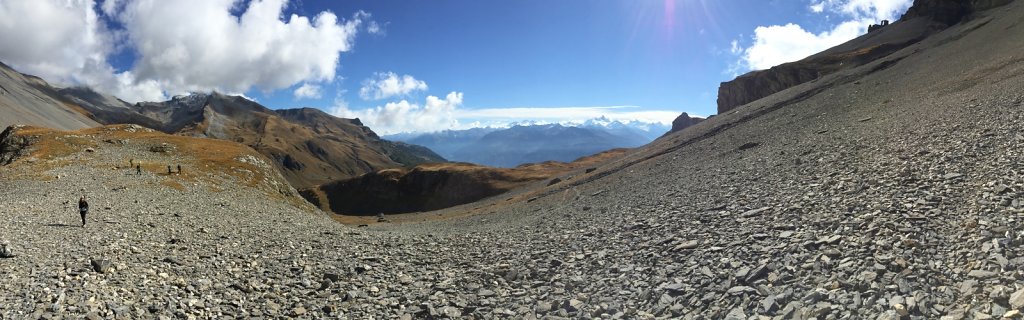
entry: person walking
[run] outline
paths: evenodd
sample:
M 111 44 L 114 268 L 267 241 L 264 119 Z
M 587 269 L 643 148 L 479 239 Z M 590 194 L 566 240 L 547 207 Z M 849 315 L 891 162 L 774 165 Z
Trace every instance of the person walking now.
M 181 166 L 179 163 L 177 166 L 177 174 L 181 174 Z
M 136 164 L 136 171 L 137 175 L 141 175 L 142 171 L 141 168 L 141 164 Z
M 89 206 L 85 196 L 84 195 L 80 198 L 79 203 L 79 209 L 82 222 L 82 228 L 84 228 L 86 223 L 86 214 L 87 216 Z

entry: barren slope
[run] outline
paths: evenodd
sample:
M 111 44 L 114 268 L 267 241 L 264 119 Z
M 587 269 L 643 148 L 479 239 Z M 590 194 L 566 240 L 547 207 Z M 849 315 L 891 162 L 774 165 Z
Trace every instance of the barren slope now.
M 59 94 L 43 80 L 36 77 L 22 74 L 0 62 L 0 129 L 15 124 L 21 124 L 41 126 L 67 130 L 78 129 L 100 125 L 86 116 L 84 111 L 75 105 L 66 103 L 62 101 Z

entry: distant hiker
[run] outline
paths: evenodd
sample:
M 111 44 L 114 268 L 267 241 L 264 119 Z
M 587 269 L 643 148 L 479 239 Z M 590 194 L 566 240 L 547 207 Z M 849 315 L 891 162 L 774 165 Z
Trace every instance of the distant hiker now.
M 79 209 L 82 222 L 83 229 L 86 223 L 86 214 L 87 216 L 89 206 L 85 196 L 84 195 L 80 198 L 79 203 Z
M 134 164 L 134 160 L 133 158 L 129 160 L 130 165 L 129 168 L 136 166 Z
M 181 166 L 179 163 L 177 166 L 177 173 L 180 174 L 181 174 Z
M 141 164 L 136 164 L 136 169 L 137 175 L 141 175 L 142 171 L 141 173 Z
M 172 174 L 172 167 L 173 166 L 169 165 L 167 167 L 167 173 L 168 175 Z

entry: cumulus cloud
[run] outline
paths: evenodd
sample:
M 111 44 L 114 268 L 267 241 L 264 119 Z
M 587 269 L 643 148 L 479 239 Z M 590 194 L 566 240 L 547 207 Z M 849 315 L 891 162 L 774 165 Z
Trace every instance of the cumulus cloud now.
M 351 50 L 358 30 L 365 21 L 370 21 L 370 14 L 361 11 L 344 20 L 328 10 L 309 17 L 294 14 L 284 17 L 287 0 L 255 0 L 248 2 L 233 0 L 107 0 L 98 5 L 91 0 L 0 1 L 0 58 L 24 72 L 35 74 L 64 85 L 87 85 L 130 101 L 163 99 L 168 95 L 197 91 L 245 92 L 253 88 L 270 91 L 286 88 L 304 82 L 303 94 L 312 94 L 314 83 L 332 82 L 335 77 L 340 54 Z M 120 50 L 127 50 L 136 58 L 129 70 L 116 70 L 106 59 Z M 124 28 L 110 29 L 101 17 L 118 22 Z M 378 24 L 375 32 L 384 32 Z
M 759 27 L 754 30 L 755 43 L 742 51 L 744 62 L 750 69 L 757 70 L 766 69 L 782 63 L 798 60 L 850 40 L 863 33 L 864 29 L 858 21 L 848 21 L 837 26 L 832 30 L 816 34 L 807 31 L 798 25 L 790 23 L 783 26 L 777 26 Z
M 287 1 L 281 0 L 252 1 L 240 16 L 235 16 L 230 12 L 237 2 L 232 0 L 191 0 L 174 1 L 140 0 L 127 4 L 119 16 L 139 57 L 134 68 L 139 77 L 156 80 L 173 92 L 216 90 L 243 92 L 253 87 L 268 90 L 281 89 L 302 81 L 330 81 L 335 75 L 340 53 L 350 50 L 363 14 L 357 14 L 347 21 L 340 21 L 332 12 L 321 12 L 312 18 L 296 15 L 281 19 Z
M 319 99 L 322 95 L 322 91 L 320 86 L 318 85 L 307 83 L 305 83 L 292 92 L 297 99 L 304 99 L 302 98 L 311 99 Z
M 93 84 L 98 89 L 130 98 L 151 96 L 160 92 L 155 83 L 147 81 L 137 81 L 131 72 L 116 72 L 106 60 L 107 56 L 114 53 L 117 46 L 118 34 L 107 29 L 94 9 L 95 2 L 88 0 L 68 1 L 0 1 L 0 60 L 19 69 L 19 71 L 39 76 L 57 84 Z
M 333 115 L 345 118 L 359 118 L 376 132 L 383 134 L 403 132 L 434 131 L 440 128 L 452 128 L 458 126 L 458 121 L 455 116 L 456 109 L 463 104 L 463 94 L 459 92 L 451 92 L 443 98 L 428 96 L 423 105 L 403 99 L 397 102 L 390 102 L 382 106 L 361 110 L 351 110 L 343 101 L 329 111 Z
M 364 80 L 359 94 L 363 100 L 382 99 L 399 96 L 405 96 L 415 91 L 424 91 L 428 89 L 426 82 L 416 79 L 410 75 L 404 75 L 400 76 L 392 72 L 387 72 L 383 73 L 377 73 L 371 78 Z
M 760 70 L 784 63 L 798 60 L 845 42 L 865 33 L 868 26 L 881 20 L 894 20 L 910 7 L 912 0 L 825 0 L 811 3 L 810 10 L 816 13 L 830 12 L 842 17 L 842 21 L 833 25 L 829 30 L 817 33 L 808 31 L 798 24 L 790 23 L 783 25 L 760 26 L 755 29 L 752 43 L 748 46 L 731 51 L 740 58 L 733 68 L 734 72 L 742 69 L 751 70 Z

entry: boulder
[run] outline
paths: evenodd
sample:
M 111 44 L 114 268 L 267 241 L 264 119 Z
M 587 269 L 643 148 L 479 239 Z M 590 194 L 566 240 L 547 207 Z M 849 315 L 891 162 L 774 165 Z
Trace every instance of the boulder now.
M 672 127 L 669 133 L 677 132 L 686 128 L 697 124 L 705 120 L 704 118 L 696 117 L 692 117 L 685 112 L 684 112 L 676 118 L 672 123 Z

